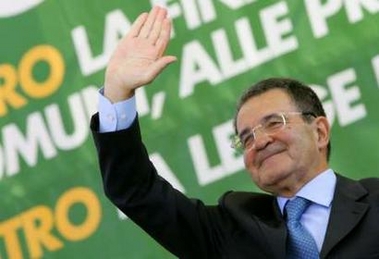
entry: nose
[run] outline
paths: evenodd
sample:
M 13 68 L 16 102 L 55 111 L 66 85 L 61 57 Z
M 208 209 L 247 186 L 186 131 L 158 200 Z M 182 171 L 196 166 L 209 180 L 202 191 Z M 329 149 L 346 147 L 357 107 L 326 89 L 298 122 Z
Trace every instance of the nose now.
M 254 133 L 254 144 L 253 149 L 258 150 L 262 149 L 266 147 L 268 143 L 270 143 L 272 140 L 269 134 L 268 134 L 261 128 L 257 128 Z

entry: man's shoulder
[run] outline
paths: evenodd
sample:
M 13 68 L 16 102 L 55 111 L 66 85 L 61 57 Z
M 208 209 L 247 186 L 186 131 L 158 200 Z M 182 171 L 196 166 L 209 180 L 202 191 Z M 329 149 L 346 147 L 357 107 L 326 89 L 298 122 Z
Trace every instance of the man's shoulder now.
M 341 181 L 353 183 L 358 183 L 364 186 L 371 187 L 371 186 L 376 187 L 379 185 L 379 177 L 370 177 L 357 179 L 353 179 L 349 177 L 344 176 L 340 175 L 342 174 L 336 173 L 338 181 Z
M 220 201 L 222 203 L 235 203 L 242 204 L 257 203 L 261 203 L 272 202 L 272 200 L 276 198 L 272 195 L 264 193 L 256 192 L 235 191 L 228 191 L 221 196 Z
M 375 197 L 376 201 L 377 200 L 379 199 L 379 178 L 375 177 L 372 177 L 368 178 L 364 178 L 357 181 L 368 191 L 369 197 Z
M 378 188 L 379 184 L 379 177 L 370 177 L 368 178 L 363 178 L 358 180 L 358 182 L 359 182 L 364 186 L 370 189 L 373 188 Z
M 342 189 L 348 192 L 349 192 L 350 195 L 358 193 L 362 196 L 375 196 L 379 197 L 379 178 L 377 177 L 372 177 L 357 179 L 358 180 L 353 179 L 343 176 L 337 174 L 337 188 Z
M 277 219 L 278 208 L 275 196 L 267 194 L 255 192 L 247 192 L 233 191 L 229 191 L 224 194 L 219 200 L 219 205 L 224 209 L 235 216 L 239 216 L 248 215 L 266 219 L 274 218 Z

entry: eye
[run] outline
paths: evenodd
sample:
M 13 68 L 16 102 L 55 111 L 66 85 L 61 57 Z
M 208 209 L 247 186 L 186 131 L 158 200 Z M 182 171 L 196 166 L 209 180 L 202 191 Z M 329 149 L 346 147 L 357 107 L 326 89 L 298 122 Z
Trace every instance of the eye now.
M 267 118 L 267 119 L 263 124 L 264 128 L 266 131 L 270 131 L 275 130 L 281 128 L 284 124 L 283 118 L 279 115 L 274 115 Z
M 245 149 L 252 145 L 254 141 L 254 135 L 255 134 L 251 133 L 249 134 L 241 141 L 243 146 Z
M 281 121 L 269 121 L 265 124 L 266 128 L 274 128 L 283 124 L 283 122 Z

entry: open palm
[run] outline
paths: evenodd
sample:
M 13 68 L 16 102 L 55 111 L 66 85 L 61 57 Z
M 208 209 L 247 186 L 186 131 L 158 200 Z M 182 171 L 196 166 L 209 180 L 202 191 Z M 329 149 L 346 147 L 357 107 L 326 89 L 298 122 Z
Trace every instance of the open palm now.
M 134 90 L 153 81 L 166 66 L 177 59 L 172 56 L 163 56 L 170 38 L 171 22 L 167 17 L 167 11 L 163 8 L 155 7 L 148 13 L 144 13 L 139 16 L 133 24 L 129 32 L 119 43 L 111 58 L 107 68 L 105 82 L 105 95 L 113 101 L 118 101 L 129 97 L 134 94 Z

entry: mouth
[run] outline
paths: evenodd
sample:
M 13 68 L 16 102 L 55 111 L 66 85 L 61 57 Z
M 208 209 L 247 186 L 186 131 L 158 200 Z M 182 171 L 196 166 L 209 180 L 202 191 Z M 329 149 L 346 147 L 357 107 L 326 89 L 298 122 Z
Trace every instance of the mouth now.
M 276 155 L 277 155 L 283 152 L 284 150 L 285 149 L 281 147 L 277 147 L 269 148 L 267 146 L 267 150 L 263 150 L 258 153 L 256 159 L 256 165 L 260 167 L 261 166 L 269 159 Z
M 263 158 L 261 162 L 260 163 L 261 165 L 265 163 L 267 161 L 274 156 L 282 152 L 277 152 L 275 153 L 270 154 Z

